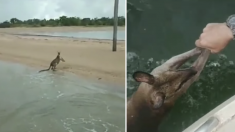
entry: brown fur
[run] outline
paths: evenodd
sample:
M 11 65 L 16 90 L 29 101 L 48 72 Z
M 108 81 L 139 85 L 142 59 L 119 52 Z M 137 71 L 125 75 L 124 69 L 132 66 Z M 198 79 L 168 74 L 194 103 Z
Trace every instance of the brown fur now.
M 190 85 L 197 79 L 201 72 L 210 54 L 210 51 L 205 49 L 196 48 L 189 51 L 179 55 L 173 57 L 160 66 L 154 69 L 151 74 L 140 71 L 138 71 L 133 74 L 133 78 L 138 82 L 141 82 L 138 89 L 128 101 L 127 106 L 127 132 L 158 132 L 158 127 L 162 120 L 169 112 L 174 105 L 176 99 L 186 92 Z M 186 69 L 177 69 L 182 65 L 191 58 L 197 55 L 200 55 L 191 67 Z
M 48 69 L 41 70 L 38 72 L 49 71 L 52 67 L 52 70 L 55 70 L 57 65 L 59 64 L 60 60 L 64 62 L 66 61 L 64 59 L 60 57 L 60 53 L 59 51 L 55 59 L 52 60 Z

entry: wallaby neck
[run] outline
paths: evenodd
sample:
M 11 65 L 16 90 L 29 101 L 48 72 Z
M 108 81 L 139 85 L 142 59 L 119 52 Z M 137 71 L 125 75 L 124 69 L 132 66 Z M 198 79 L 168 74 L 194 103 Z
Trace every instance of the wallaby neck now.
M 60 55 L 56 55 L 58 56 L 55 58 L 60 59 Z

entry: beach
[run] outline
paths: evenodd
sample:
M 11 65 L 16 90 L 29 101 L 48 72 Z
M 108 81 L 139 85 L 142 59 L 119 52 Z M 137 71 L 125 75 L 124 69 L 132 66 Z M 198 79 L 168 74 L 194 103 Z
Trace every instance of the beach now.
M 112 40 L 85 39 L 73 38 L 58 37 L 38 36 L 14 35 L 23 32 L 55 32 L 86 31 L 101 31 L 112 30 L 112 27 L 45 27 L 41 28 L 9 28 L 1 29 L 0 34 L 0 60 L 5 61 L 14 62 L 22 64 L 33 67 L 38 70 L 44 69 L 48 68 L 50 63 L 56 56 L 58 51 L 61 52 L 61 57 L 66 61 L 61 63 L 57 66 L 57 70 L 68 72 L 71 72 L 85 78 L 90 79 L 106 82 L 119 84 L 124 85 L 125 83 L 125 41 L 118 41 L 117 48 L 117 52 L 112 52 Z M 124 27 L 119 27 L 118 30 L 124 30 Z

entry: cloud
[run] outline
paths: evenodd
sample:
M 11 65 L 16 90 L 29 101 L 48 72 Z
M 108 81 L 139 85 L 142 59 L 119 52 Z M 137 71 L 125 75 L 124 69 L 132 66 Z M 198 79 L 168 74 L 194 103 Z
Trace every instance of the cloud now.
M 23 20 L 34 18 L 41 18 L 39 19 L 46 18 L 46 19 L 53 18 L 58 18 L 58 17 L 63 15 L 70 16 L 75 16 L 83 18 L 88 17 L 92 18 L 99 17 L 113 17 L 114 4 L 114 0 L 0 0 L 0 22 L 7 20 L 9 20 L 12 18 L 17 18 Z M 119 11 L 118 15 L 121 16 L 125 16 L 125 0 L 119 0 Z

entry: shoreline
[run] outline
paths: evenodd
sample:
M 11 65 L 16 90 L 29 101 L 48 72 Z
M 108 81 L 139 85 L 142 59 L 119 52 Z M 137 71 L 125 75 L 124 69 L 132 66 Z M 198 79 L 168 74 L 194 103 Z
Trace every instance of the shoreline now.
M 92 83 L 104 84 L 108 86 L 115 87 L 124 87 L 126 86 L 118 82 L 110 82 L 106 80 L 98 80 L 95 78 L 81 76 L 81 75 L 71 72 L 59 69 L 56 69 L 60 72 L 64 72 L 66 74 L 70 74 L 82 79 L 82 80 L 91 81 L 92 81 Z M 7 63 L 13 65 L 20 65 L 26 67 L 30 69 L 33 69 L 37 74 L 39 70 L 40 70 L 42 69 L 39 69 L 43 67 L 39 67 L 35 65 L 35 66 L 28 64 L 15 61 L 2 59 L 0 56 L 0 62 L 3 63 Z M 111 88 L 114 90 L 120 92 L 125 92 L 125 89 L 115 89 Z M 56 72 L 58 71 L 53 71 Z
M 46 32 L 50 33 L 51 32 L 70 32 L 77 31 L 75 32 L 79 31 L 81 32 L 92 31 L 107 31 L 111 30 L 112 32 L 113 28 L 112 26 L 95 27 L 91 27 L 77 26 L 70 26 L 66 27 L 62 26 L 60 27 L 20 27 L 4 28 L 0 28 L 0 32 L 5 33 L 19 33 L 23 31 L 26 32 L 31 31 L 41 33 Z M 125 26 L 121 27 L 118 27 L 117 30 L 121 31 L 125 31 Z
M 12 62 L 22 64 L 39 70 L 48 68 L 49 64 L 55 58 L 57 50 L 61 52 L 61 57 L 65 58 L 65 62 L 61 62 L 57 67 L 57 70 L 73 73 L 85 79 L 90 79 L 101 82 L 120 85 L 125 87 L 125 41 L 118 41 L 117 48 L 117 52 L 112 52 L 111 40 L 88 39 L 72 38 L 55 37 L 37 36 L 31 36 L 13 35 L 0 31 L 0 60 L 8 62 Z M 31 30 L 35 32 L 34 29 L 27 28 Z
M 75 37 L 61 36 L 46 35 L 33 34 L 27 33 L 17 33 L 19 34 L 15 33 L 5 33 L 11 35 L 25 36 L 29 36 L 33 37 L 31 36 L 42 37 L 48 37 L 63 38 L 78 39 L 82 40 L 82 39 L 97 40 L 107 40 L 111 41 L 113 39 L 102 39 L 88 38 L 83 38 Z M 125 44 L 125 40 L 121 40 L 117 39 L 117 41 L 123 41 Z

